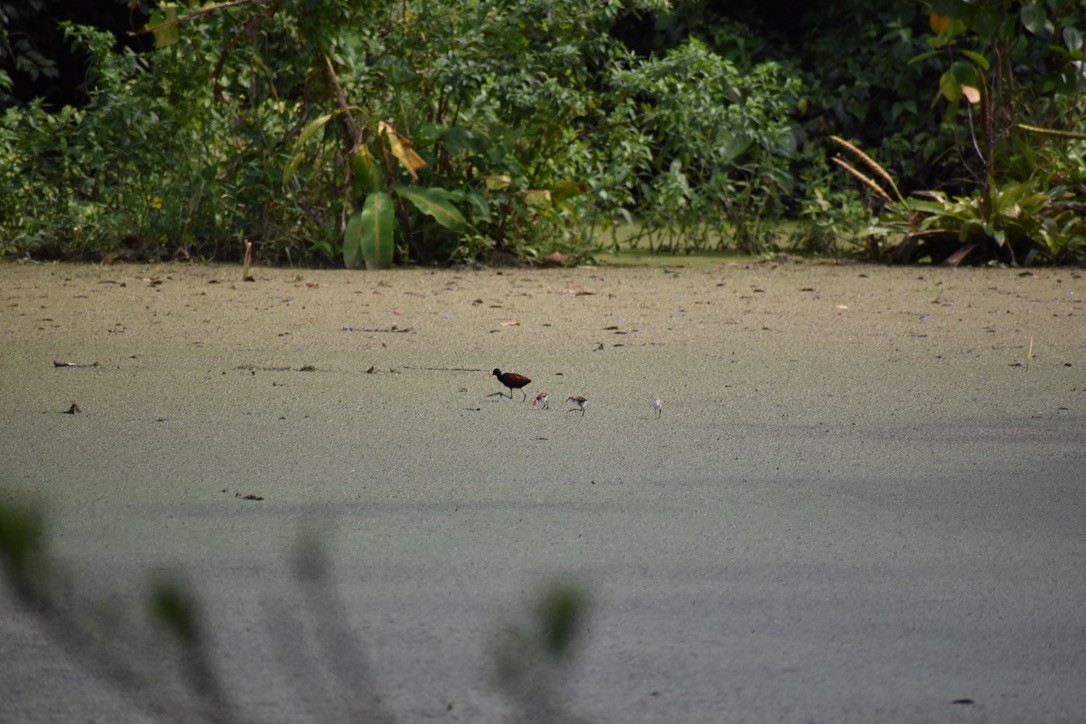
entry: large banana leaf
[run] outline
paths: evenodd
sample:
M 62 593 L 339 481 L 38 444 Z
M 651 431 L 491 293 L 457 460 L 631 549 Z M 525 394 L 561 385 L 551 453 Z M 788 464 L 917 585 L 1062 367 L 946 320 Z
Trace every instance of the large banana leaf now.
M 345 265 L 351 268 L 358 268 L 364 263 L 367 269 L 384 269 L 392 266 L 394 247 L 394 223 L 393 203 L 390 195 L 386 192 L 378 192 L 368 195 L 361 211 L 357 211 L 349 218 L 345 232 L 343 252 Z
M 396 185 L 391 188 L 401 197 L 412 203 L 419 211 L 432 217 L 439 224 L 445 228 L 454 231 L 459 231 L 466 227 L 466 221 L 462 214 L 449 200 L 449 192 L 436 188 L 423 188 L 408 186 Z
M 335 112 L 321 115 L 311 121 L 304 127 L 295 144 L 291 159 L 285 166 L 282 181 L 284 185 L 288 183 L 305 157 L 304 146 L 329 120 L 335 116 Z
M 368 194 L 383 190 L 384 182 L 384 170 L 373 156 L 367 145 L 361 145 L 352 159 L 352 164 L 355 186 L 363 192 Z

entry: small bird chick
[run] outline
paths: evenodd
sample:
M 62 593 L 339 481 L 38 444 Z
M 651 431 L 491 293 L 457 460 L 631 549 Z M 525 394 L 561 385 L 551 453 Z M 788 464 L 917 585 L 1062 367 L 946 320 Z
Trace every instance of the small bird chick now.
M 548 409 L 548 393 L 544 391 L 539 393 L 534 397 L 532 405 L 534 407 L 537 403 L 540 404 L 541 409 Z
M 577 395 L 568 397 L 566 400 L 576 406 L 583 415 L 588 401 L 584 396 Z M 575 412 L 575 409 L 571 409 L 566 412 Z
M 662 411 L 662 402 L 659 396 L 654 395 L 651 399 L 651 403 L 654 410 L 657 418 L 661 417 Z

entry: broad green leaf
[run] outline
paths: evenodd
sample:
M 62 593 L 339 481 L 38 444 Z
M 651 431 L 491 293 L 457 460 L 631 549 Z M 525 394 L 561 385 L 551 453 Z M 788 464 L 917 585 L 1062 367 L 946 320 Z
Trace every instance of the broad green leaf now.
M 283 179 L 284 185 L 288 182 L 304 158 L 304 152 L 303 148 L 307 142 L 333 118 L 341 113 L 362 112 L 358 106 L 344 106 L 330 113 L 323 114 L 306 124 L 295 142 L 292 157 L 284 170 Z
M 968 29 L 986 41 L 991 39 L 997 28 L 1000 21 L 990 7 L 977 7 L 970 20 Z
M 334 113 L 328 113 L 314 119 L 305 126 L 300 134 L 296 143 L 296 147 L 303 145 L 319 130 L 333 117 Z
M 368 195 L 362 210 L 353 214 L 348 221 L 344 241 L 344 261 L 349 268 L 359 268 L 363 261 L 368 269 L 383 269 L 392 266 L 394 247 L 394 218 L 392 197 L 386 192 L 379 192 Z
M 362 144 L 352 159 L 352 167 L 355 179 L 363 191 L 368 194 L 383 190 L 384 176 L 383 169 L 371 153 L 367 145 Z
M 305 155 L 301 150 L 297 150 L 292 156 L 290 160 L 285 166 L 282 178 L 282 182 L 284 186 L 290 181 L 299 166 L 304 159 Z
M 918 54 L 907 61 L 907 65 L 911 65 L 923 61 L 927 59 L 941 54 L 939 50 L 931 50 Z
M 956 61 L 951 66 L 949 71 L 955 81 L 960 85 L 968 85 L 977 86 L 978 75 L 975 67 L 970 63 L 963 61 Z
M 177 18 L 177 7 L 164 4 L 160 9 L 152 14 L 145 28 L 153 33 L 155 41 L 155 48 L 159 49 L 178 43 L 180 34 Z
M 333 117 L 334 113 L 330 113 L 321 116 L 308 123 L 303 129 L 294 145 L 294 151 L 290 160 L 284 169 L 282 182 L 285 186 L 290 180 L 305 157 L 303 147 L 308 140 Z
M 420 127 L 414 135 L 418 146 L 431 146 L 440 140 L 453 155 L 459 155 L 467 153 L 484 153 L 486 149 L 486 139 L 476 132 L 461 126 L 446 126 L 434 124 L 427 124 Z
M 454 154 L 461 154 L 470 152 L 477 153 L 483 153 L 487 147 L 486 140 L 482 135 L 464 127 L 454 126 L 447 129 L 442 138 L 447 148 Z
M 720 160 L 724 163 L 729 163 L 737 159 L 753 145 L 753 139 L 746 134 L 742 133 L 727 134 L 722 140 L 722 144 L 718 149 Z
M 454 231 L 461 231 L 467 224 L 461 212 L 448 200 L 447 194 L 444 190 L 435 188 L 422 188 L 397 185 L 392 188 L 398 195 L 412 203 L 418 210 L 431 217 L 439 224 L 445 228 Z
M 964 56 L 975 62 L 978 65 L 985 71 L 989 70 L 990 66 L 989 61 L 981 54 L 971 50 L 962 49 L 959 52 Z
M 473 191 L 466 194 L 465 199 L 471 208 L 474 218 L 479 221 L 488 222 L 492 220 L 490 205 L 487 200 L 482 194 Z
M 354 269 L 361 267 L 364 263 L 361 247 L 362 241 L 362 211 L 355 211 L 348 219 L 344 233 L 343 250 L 343 256 L 346 267 Z
M 419 125 L 413 135 L 415 143 L 420 147 L 431 147 L 438 141 L 443 139 L 448 130 L 447 126 L 431 123 Z
M 915 101 L 911 100 L 895 102 L 892 106 L 892 110 L 891 115 L 892 119 L 896 121 L 902 113 L 908 113 L 914 116 L 918 114 L 918 110 Z
M 1067 49 L 1073 52 L 1080 51 L 1083 47 L 1084 42 L 1082 34 L 1078 29 L 1069 26 L 1062 29 L 1062 36 Z
M 1020 18 L 1023 25 L 1031 34 L 1038 34 L 1044 31 L 1047 22 L 1047 18 L 1044 9 L 1040 3 L 1035 2 L 1029 4 L 1023 5 L 1020 12 Z
M 378 192 L 367 197 L 362 212 L 362 254 L 368 269 L 384 269 L 392 266 L 394 252 L 394 210 L 391 196 L 385 192 Z
M 961 94 L 960 88 L 962 84 L 955 79 L 950 71 L 943 73 L 940 78 L 939 85 L 940 92 L 944 98 L 953 103 L 960 100 Z
M 373 65 L 373 69 L 378 71 L 394 86 L 410 85 L 416 83 L 419 77 L 412 65 L 410 60 L 386 54 L 379 57 Z
M 968 241 L 976 234 L 986 235 L 981 222 L 975 219 L 966 219 L 961 225 L 959 229 L 959 240 L 964 243 Z

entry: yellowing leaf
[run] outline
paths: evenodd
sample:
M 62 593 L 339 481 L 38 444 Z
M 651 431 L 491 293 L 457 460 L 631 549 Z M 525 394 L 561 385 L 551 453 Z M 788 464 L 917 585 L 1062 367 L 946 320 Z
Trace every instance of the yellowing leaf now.
M 167 47 L 177 43 L 180 35 L 176 8 L 165 3 L 159 11 L 153 12 L 144 30 L 152 32 L 154 36 L 156 49 Z
M 382 121 L 378 127 L 379 133 L 387 137 L 392 154 L 397 158 L 405 170 L 412 176 L 413 180 L 418 181 L 417 171 L 428 164 L 414 151 L 411 141 L 397 132 L 389 123 Z
M 932 31 L 938 35 L 944 35 L 949 31 L 952 23 L 951 18 L 948 16 L 941 15 L 935 12 L 931 12 L 929 16 L 929 25 Z
M 558 204 L 572 197 L 587 193 L 590 189 L 589 185 L 582 181 L 560 181 L 551 188 L 553 200 Z
M 304 144 L 311 138 L 336 114 L 334 113 L 328 113 L 320 116 L 309 122 L 303 129 L 298 138 L 297 145 L 300 146 Z
M 529 190 L 524 192 L 524 199 L 526 204 L 538 208 L 544 208 L 551 206 L 551 195 L 549 190 Z
M 484 176 L 484 181 L 488 190 L 499 190 L 507 188 L 512 185 L 512 178 L 507 175 L 498 175 L 496 176 Z

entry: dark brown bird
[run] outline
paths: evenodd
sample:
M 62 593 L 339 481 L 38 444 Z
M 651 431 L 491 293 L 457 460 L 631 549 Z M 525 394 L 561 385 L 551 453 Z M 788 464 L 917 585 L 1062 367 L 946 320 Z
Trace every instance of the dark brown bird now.
M 495 368 L 492 373 L 505 386 L 510 389 L 510 399 L 512 399 L 512 389 L 522 389 L 523 401 L 526 401 L 526 394 L 522 388 L 528 385 L 532 381 L 528 378 L 520 374 L 508 372 L 502 373 L 499 369 Z

